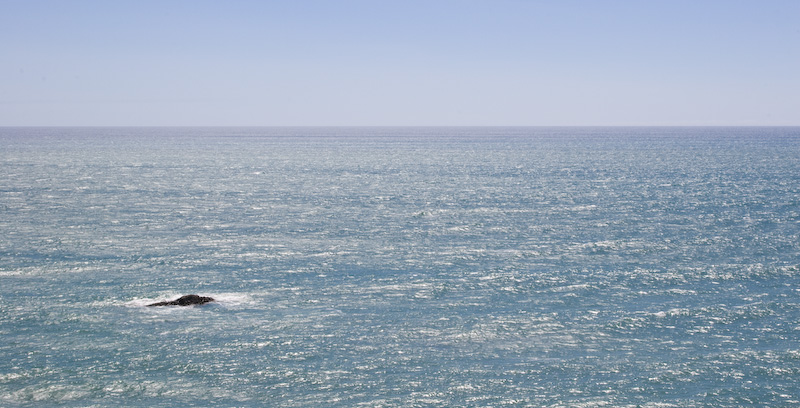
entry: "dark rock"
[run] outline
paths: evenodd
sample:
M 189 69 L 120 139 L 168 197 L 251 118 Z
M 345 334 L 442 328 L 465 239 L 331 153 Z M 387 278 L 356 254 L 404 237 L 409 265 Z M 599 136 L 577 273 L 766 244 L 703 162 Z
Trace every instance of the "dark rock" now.
M 201 305 L 210 302 L 216 301 L 210 297 L 200 296 L 193 294 L 189 294 L 172 301 L 165 301 L 154 303 L 147 305 L 148 307 L 153 306 L 178 306 Z

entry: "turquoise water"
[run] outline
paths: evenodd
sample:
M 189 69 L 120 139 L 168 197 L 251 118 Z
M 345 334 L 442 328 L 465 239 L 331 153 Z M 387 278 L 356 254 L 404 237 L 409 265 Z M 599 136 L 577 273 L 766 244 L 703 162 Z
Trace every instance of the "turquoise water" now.
M 273 406 L 277 407 L 630 406 L 800 406 L 800 128 L 0 128 L 0 406 Z M 144 305 L 190 293 L 211 296 L 219 301 L 199 307 L 147 309 Z

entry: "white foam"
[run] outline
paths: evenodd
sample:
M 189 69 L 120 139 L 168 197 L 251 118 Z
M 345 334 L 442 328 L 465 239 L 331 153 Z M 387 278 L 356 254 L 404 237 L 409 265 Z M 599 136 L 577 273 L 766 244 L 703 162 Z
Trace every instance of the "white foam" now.
M 216 302 L 223 306 L 232 307 L 254 303 L 254 301 L 250 295 L 245 293 L 232 293 L 207 294 L 206 296 L 209 296 L 215 299 Z
M 143 307 L 156 302 L 174 300 L 182 295 L 176 292 L 170 292 L 168 293 L 163 293 L 157 297 L 135 298 L 124 303 L 126 306 L 137 307 Z

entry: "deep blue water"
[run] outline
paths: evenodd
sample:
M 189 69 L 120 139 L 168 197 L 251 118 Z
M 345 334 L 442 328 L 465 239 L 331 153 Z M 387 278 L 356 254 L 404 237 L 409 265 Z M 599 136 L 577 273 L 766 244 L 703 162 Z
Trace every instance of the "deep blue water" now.
M 158 406 L 393 407 L 800 406 L 800 128 L 0 128 L 0 406 Z M 219 302 L 188 308 L 148 308 L 143 305 L 189 293 L 215 297 Z

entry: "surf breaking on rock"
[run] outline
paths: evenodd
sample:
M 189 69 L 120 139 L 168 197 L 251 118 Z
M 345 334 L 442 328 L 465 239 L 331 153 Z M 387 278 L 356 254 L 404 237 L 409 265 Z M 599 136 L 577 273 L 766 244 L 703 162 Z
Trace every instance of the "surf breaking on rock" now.
M 153 303 L 147 305 L 148 307 L 157 306 L 181 306 L 200 305 L 211 302 L 216 301 L 212 297 L 201 296 L 194 294 L 189 295 L 184 295 L 177 299 L 170 301 L 165 301 Z

